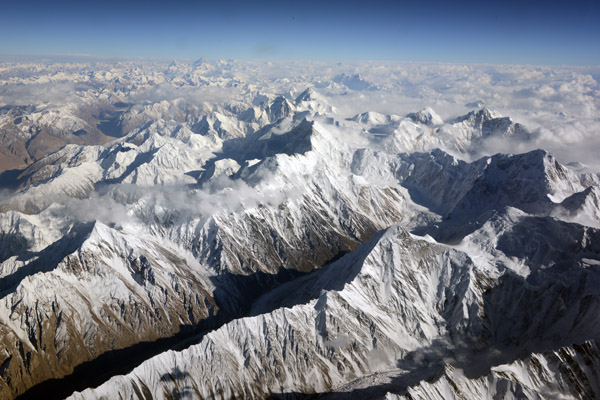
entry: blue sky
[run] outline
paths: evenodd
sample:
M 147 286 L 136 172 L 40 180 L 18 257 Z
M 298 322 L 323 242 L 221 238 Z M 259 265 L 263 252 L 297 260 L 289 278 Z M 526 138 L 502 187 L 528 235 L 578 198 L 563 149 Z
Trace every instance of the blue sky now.
M 440 61 L 438 62 L 573 65 L 600 65 L 600 0 L 532 2 L 524 0 L 497 2 L 475 1 L 460 2 L 446 1 L 285 1 L 255 2 L 251 1 L 195 2 L 177 0 L 165 1 L 30 1 L 22 0 L 5 3 L 0 10 L 0 54 L 86 54 L 98 56 L 167 58 L 198 58 L 281 59 Z

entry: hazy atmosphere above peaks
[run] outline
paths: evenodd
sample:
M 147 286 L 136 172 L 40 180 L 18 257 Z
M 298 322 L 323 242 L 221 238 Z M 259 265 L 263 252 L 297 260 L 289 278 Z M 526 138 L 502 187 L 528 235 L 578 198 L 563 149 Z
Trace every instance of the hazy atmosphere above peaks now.
M 44 1 L 4 3 L 0 16 L 0 55 L 87 55 L 116 57 L 195 58 L 202 56 L 213 58 L 327 60 L 389 60 L 476 63 L 574 65 L 600 65 L 600 26 L 597 22 L 600 6 L 597 1 L 500 2 L 384 1 L 358 2 L 277 1 L 255 2 L 124 1 L 109 0 L 104 2 Z

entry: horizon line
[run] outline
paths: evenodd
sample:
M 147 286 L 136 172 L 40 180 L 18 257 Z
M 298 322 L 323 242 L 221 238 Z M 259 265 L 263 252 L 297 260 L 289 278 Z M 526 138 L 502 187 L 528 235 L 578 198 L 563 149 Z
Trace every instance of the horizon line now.
M 92 59 L 109 62 L 113 60 L 134 62 L 138 61 L 170 62 L 168 61 L 196 61 L 202 59 L 209 61 L 244 62 L 259 62 L 263 63 L 270 62 L 293 63 L 297 62 L 334 64 L 339 63 L 379 63 L 402 64 L 417 64 L 460 65 L 495 66 L 534 67 L 600 68 L 600 65 L 590 64 L 586 65 L 582 64 L 544 64 L 522 63 L 513 63 L 509 62 L 505 63 L 477 62 L 469 61 L 465 62 L 459 61 L 433 61 L 382 59 L 343 59 L 335 60 L 317 59 L 275 58 L 243 58 L 221 57 L 209 57 L 205 56 L 193 57 L 161 57 L 133 56 L 118 56 L 70 53 L 38 54 L 0 53 L 0 62 L 9 62 L 4 58 L 14 58 L 14 61 L 23 62 L 18 58 L 57 58 L 61 57 L 70 58 L 74 58 Z

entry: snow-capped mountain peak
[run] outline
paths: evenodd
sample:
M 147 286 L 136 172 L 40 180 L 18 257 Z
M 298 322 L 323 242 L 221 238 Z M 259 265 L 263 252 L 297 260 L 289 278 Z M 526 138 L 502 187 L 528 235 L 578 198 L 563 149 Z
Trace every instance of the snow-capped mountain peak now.
M 407 117 L 414 121 L 414 122 L 432 126 L 441 125 L 443 122 L 442 118 L 432 109 L 428 107 L 424 109 L 417 112 L 407 114 Z

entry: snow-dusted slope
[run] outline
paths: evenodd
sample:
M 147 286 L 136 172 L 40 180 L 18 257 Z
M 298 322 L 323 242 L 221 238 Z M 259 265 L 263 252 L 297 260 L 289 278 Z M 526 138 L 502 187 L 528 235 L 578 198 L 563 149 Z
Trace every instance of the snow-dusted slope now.
M 489 374 L 475 379 L 465 376 L 464 372 L 451 367 L 446 367 L 441 371 L 440 376 L 429 382 L 423 381 L 417 385 L 408 389 L 406 395 L 396 395 L 388 392 L 384 398 L 389 400 L 412 399 L 462 399 L 466 398 L 493 399 L 501 398 L 506 399 L 545 399 L 562 398 L 587 399 L 596 398 L 600 388 L 600 354 L 597 339 L 580 344 L 576 344 L 556 350 L 533 354 L 512 363 L 493 367 Z
M 585 225 L 596 227 L 600 227 L 600 188 L 596 185 L 592 185 L 580 192 L 578 192 L 564 199 L 556 209 L 555 214 L 559 218 L 579 223 Z

